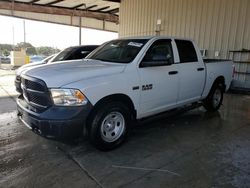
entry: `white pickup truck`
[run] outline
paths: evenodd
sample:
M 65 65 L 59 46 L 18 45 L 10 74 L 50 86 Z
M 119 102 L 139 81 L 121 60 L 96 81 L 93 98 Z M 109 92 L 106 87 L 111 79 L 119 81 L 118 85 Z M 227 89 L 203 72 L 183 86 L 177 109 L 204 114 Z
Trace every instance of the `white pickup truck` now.
M 189 104 L 201 102 L 207 110 L 212 111 L 218 110 L 222 103 L 224 93 L 229 87 L 232 80 L 233 66 L 232 61 L 214 60 L 203 61 L 199 49 L 192 41 L 188 40 L 169 37 L 142 37 L 140 38 L 129 38 L 114 40 L 106 43 L 90 54 L 87 59 L 61 62 L 45 65 L 40 65 L 21 74 L 21 85 L 23 92 L 17 99 L 18 110 L 20 118 L 25 125 L 45 136 L 59 137 L 70 136 L 76 136 L 88 133 L 91 142 L 98 148 L 104 150 L 113 149 L 122 143 L 125 139 L 132 120 L 138 120 Z

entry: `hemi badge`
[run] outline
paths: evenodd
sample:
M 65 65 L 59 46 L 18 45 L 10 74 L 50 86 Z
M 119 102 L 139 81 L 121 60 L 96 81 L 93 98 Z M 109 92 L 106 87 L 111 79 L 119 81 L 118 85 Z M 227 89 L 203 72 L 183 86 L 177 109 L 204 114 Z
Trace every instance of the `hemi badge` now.
M 140 89 L 139 88 L 139 86 L 135 86 L 131 89 L 136 90 Z

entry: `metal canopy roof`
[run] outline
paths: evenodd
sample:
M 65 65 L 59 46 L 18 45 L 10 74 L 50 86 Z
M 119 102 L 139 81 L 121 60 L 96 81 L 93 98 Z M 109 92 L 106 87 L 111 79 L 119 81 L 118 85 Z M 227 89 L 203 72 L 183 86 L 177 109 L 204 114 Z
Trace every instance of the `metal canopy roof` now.
M 83 22 L 83 26 L 92 28 L 108 30 L 113 31 L 117 31 L 118 29 L 119 14 L 120 0 L 0 0 L 0 14 L 3 15 L 11 16 L 29 19 L 41 21 L 45 21 L 55 23 L 78 26 L 78 24 L 75 17 L 81 17 L 90 18 L 85 20 L 85 25 Z M 49 15 L 53 15 L 53 20 Z

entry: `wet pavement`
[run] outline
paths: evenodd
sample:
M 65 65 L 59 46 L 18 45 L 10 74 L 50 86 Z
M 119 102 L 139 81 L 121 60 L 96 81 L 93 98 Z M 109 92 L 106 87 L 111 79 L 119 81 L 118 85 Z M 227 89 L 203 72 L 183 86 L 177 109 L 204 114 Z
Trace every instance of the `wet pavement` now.
M 48 140 L 27 129 L 17 118 L 14 99 L 17 95 L 13 88 L 14 72 L 1 70 L 0 71 L 0 187 L 103 187 L 107 188 L 120 187 L 193 187 L 237 187 L 241 188 L 250 187 L 250 95 L 226 94 L 220 111 L 215 113 L 206 113 L 202 107 L 187 112 L 142 123 L 133 128 L 126 143 L 115 150 L 108 152 L 101 152 L 92 147 L 87 140 L 63 141 Z

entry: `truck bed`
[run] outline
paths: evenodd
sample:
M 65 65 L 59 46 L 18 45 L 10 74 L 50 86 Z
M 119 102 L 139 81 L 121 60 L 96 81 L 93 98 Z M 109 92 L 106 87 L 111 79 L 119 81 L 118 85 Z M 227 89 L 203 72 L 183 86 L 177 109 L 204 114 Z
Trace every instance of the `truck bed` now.
M 205 88 L 203 94 L 203 96 L 207 96 L 213 84 L 215 79 L 221 76 L 224 78 L 226 87 L 226 90 L 228 90 L 232 79 L 233 71 L 233 63 L 231 60 L 213 59 L 204 59 L 204 61 L 207 73 L 206 76 L 206 83 Z

